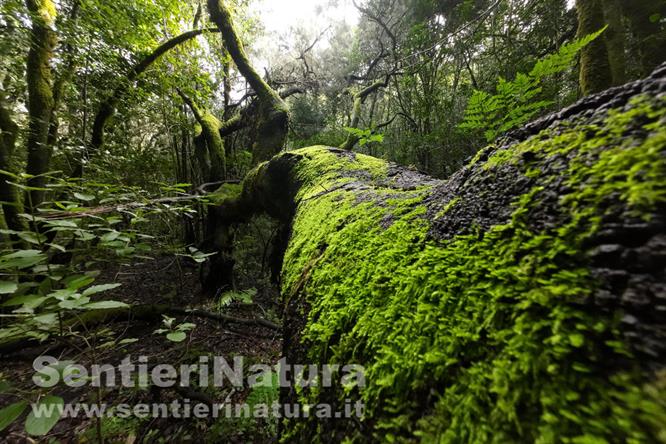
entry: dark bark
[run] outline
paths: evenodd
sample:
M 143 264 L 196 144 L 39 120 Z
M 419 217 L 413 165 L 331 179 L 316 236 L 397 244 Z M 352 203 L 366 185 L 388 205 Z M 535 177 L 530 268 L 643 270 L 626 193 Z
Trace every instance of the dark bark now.
M 16 145 L 19 130 L 18 126 L 14 121 L 8 107 L 4 101 L 4 94 L 0 91 L 0 170 L 13 173 L 12 163 L 12 158 Z M 5 223 L 10 230 L 21 231 L 25 229 L 25 224 L 23 219 L 19 215 L 22 211 L 22 204 L 19 196 L 16 187 L 7 182 L 12 180 L 10 177 L 0 173 L 0 201 L 2 201 L 2 206 Z

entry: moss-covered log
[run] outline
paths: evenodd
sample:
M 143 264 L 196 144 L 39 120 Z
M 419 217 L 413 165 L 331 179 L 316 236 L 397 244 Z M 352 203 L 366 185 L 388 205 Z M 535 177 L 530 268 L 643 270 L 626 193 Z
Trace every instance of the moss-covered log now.
M 330 403 L 341 410 L 346 399 L 364 401 L 367 413 L 359 420 L 306 418 L 285 420 L 281 438 L 286 442 L 340 442 L 345 438 L 386 442 L 658 442 L 666 437 L 666 314 L 666 70 L 665 66 L 649 79 L 610 90 L 527 126 L 487 148 L 448 181 L 439 181 L 383 161 L 335 148 L 313 147 L 282 154 L 251 172 L 237 197 L 228 196 L 219 208 L 219 216 L 229 222 L 263 211 L 290 225 L 291 234 L 283 262 L 281 287 L 284 306 L 284 354 L 290 364 L 362 364 L 366 370 L 366 387 L 282 389 L 283 402 Z

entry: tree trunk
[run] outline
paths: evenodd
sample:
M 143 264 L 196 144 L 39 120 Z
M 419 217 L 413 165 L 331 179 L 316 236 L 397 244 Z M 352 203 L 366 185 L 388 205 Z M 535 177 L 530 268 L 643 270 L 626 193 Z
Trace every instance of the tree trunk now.
M 612 76 L 612 84 L 615 86 L 624 84 L 627 80 L 626 73 L 626 28 L 623 21 L 622 7 L 619 0 L 608 0 L 604 2 L 604 14 L 606 22 L 609 26 L 604 36 L 607 48 L 610 68 Z
M 657 442 L 664 432 L 666 386 L 662 374 L 666 359 L 664 306 L 666 221 L 666 106 L 666 65 L 651 78 L 598 94 L 516 131 L 485 150 L 448 181 L 439 181 L 377 159 L 336 148 L 315 147 L 284 153 L 249 173 L 240 192 L 223 200 L 217 211 L 220 220 L 230 224 L 262 212 L 279 219 L 292 232 L 284 256 L 281 282 L 286 380 L 293 385 L 281 390 L 281 403 L 330 404 L 334 413 L 360 400 L 368 413 L 360 418 L 316 417 L 285 419 L 281 424 L 284 442 L 398 441 L 403 442 L 574 442 L 579 436 L 595 442 Z M 359 364 L 365 368 L 365 388 L 342 382 L 345 371 L 334 373 L 330 386 L 294 388 L 299 379 L 287 366 L 303 364 Z
M 211 166 L 209 176 L 205 177 L 205 182 L 212 182 L 225 180 L 227 175 L 226 158 L 224 143 L 220 131 L 222 124 L 214 115 L 207 110 L 201 108 L 190 98 L 181 91 L 179 93 L 194 115 L 202 130 L 202 135 L 206 144 Z
M 605 42 L 605 38 L 598 38 L 582 49 L 580 60 L 580 86 L 584 96 L 602 91 L 612 86 L 612 76 L 608 50 Z M 578 26 L 577 37 L 581 38 L 598 31 L 605 26 L 602 4 L 602 0 L 577 0 L 576 3 L 578 18 Z
M 235 29 L 231 15 L 223 0 L 208 0 L 208 8 L 211 18 L 217 25 L 224 39 L 225 46 L 240 72 L 257 95 L 259 103 L 259 119 L 252 150 L 254 162 L 258 163 L 269 159 L 283 149 L 286 143 L 289 125 L 289 111 L 287 105 L 277 92 L 270 87 L 261 77 L 252 66 L 247 56 Z
M 35 176 L 28 180 L 28 186 L 36 188 L 28 191 L 26 200 L 31 206 L 31 211 L 43 202 L 45 195 L 43 188 L 47 182 L 43 174 L 48 172 L 52 149 L 48 144 L 48 138 L 50 123 L 54 106 L 51 63 L 56 42 L 56 35 L 53 29 L 56 13 L 55 4 L 50 0 L 27 0 L 27 6 L 31 17 L 32 25 L 30 36 L 30 48 L 27 59 L 28 113 L 28 132 L 26 138 L 26 145 L 28 155 L 26 173 Z
M 641 69 L 641 75 L 644 76 L 651 72 L 654 68 L 666 60 L 666 29 L 663 23 L 666 16 L 666 2 L 663 0 L 632 0 L 623 2 L 625 13 L 629 20 L 631 25 L 632 31 L 638 41 L 637 47 L 640 53 Z
M 13 174 L 12 158 L 16 145 L 19 130 L 18 126 L 14 121 L 10 111 L 4 100 L 4 92 L 0 92 L 0 169 Z M 22 204 L 16 188 L 16 187 L 7 182 L 12 180 L 11 177 L 0 173 L 0 200 L 6 225 L 10 230 L 21 231 L 25 229 L 25 224 L 23 219 L 18 215 L 22 213 Z
M 362 106 L 370 95 L 382 88 L 387 87 L 390 79 L 391 78 L 387 76 L 384 80 L 378 81 L 356 93 L 352 94 L 353 101 L 353 105 L 350 123 L 350 128 L 355 129 L 359 129 L 358 126 L 360 121 L 362 110 Z M 356 134 L 350 132 L 347 137 L 347 138 L 340 148 L 351 151 L 359 141 L 360 137 Z

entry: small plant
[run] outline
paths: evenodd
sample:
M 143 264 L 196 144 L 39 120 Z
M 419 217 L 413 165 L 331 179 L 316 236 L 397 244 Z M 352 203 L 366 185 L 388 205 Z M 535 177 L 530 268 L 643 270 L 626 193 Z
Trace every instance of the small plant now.
M 229 306 L 233 302 L 238 302 L 244 304 L 252 304 L 254 296 L 258 293 L 256 287 L 251 289 L 244 290 L 238 291 L 231 291 L 223 293 L 220 297 L 218 301 L 218 309 L 221 310 Z
M 358 137 L 360 146 L 364 146 L 371 143 L 383 143 L 384 139 L 384 135 L 378 132 L 374 129 L 361 129 L 357 128 L 345 127 L 345 131 L 356 137 Z
M 218 253 L 205 253 L 201 251 L 194 247 L 188 247 L 189 254 L 177 254 L 177 256 L 186 257 L 191 259 L 195 262 L 200 264 L 206 262 L 208 258 L 217 254 Z
M 154 334 L 160 334 L 165 335 L 166 339 L 172 342 L 178 343 L 184 341 L 187 337 L 187 333 L 196 327 L 196 324 L 190 323 L 174 324 L 175 318 L 173 318 L 163 315 L 163 321 L 162 321 L 164 328 L 159 329 L 155 330 Z

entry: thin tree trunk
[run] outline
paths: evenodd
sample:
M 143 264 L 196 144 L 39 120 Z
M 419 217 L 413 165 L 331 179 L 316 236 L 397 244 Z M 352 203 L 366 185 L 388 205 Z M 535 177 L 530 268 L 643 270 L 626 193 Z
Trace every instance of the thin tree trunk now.
M 50 0 L 27 0 L 27 5 L 32 21 L 30 48 L 27 59 L 28 113 L 28 133 L 26 139 L 26 145 L 28 156 L 26 172 L 34 176 L 28 180 L 28 185 L 37 189 L 30 190 L 27 194 L 27 200 L 31 206 L 31 210 L 43 202 L 46 193 L 42 190 L 46 183 L 46 179 L 43 174 L 48 172 L 52 150 L 48 143 L 48 136 L 54 105 L 51 63 L 56 42 L 56 35 L 53 29 L 56 13 L 55 4 Z
M 11 163 L 11 158 L 14 152 L 18 135 L 19 127 L 14 121 L 8 107 L 4 101 L 4 92 L 0 92 L 0 170 L 6 171 L 12 174 L 13 170 Z M 7 226 L 10 230 L 21 231 L 25 229 L 25 224 L 23 219 L 18 215 L 22 213 L 22 205 L 16 187 L 8 183 L 10 177 L 0 173 L 0 201 L 2 201 L 2 206 L 5 222 Z
M 580 85 L 583 95 L 587 95 L 602 91 L 611 87 L 613 82 L 609 60 L 608 50 L 604 38 L 598 38 L 585 47 L 581 52 L 580 63 Z M 576 3 L 578 18 L 578 39 L 596 32 L 605 27 L 602 0 L 577 0 Z
M 612 73 L 612 84 L 615 86 L 624 84 L 626 81 L 626 29 L 623 22 L 622 7 L 619 0 L 606 0 L 604 3 L 604 13 L 606 21 L 609 27 L 606 32 L 604 37 L 606 42 L 611 73 Z

